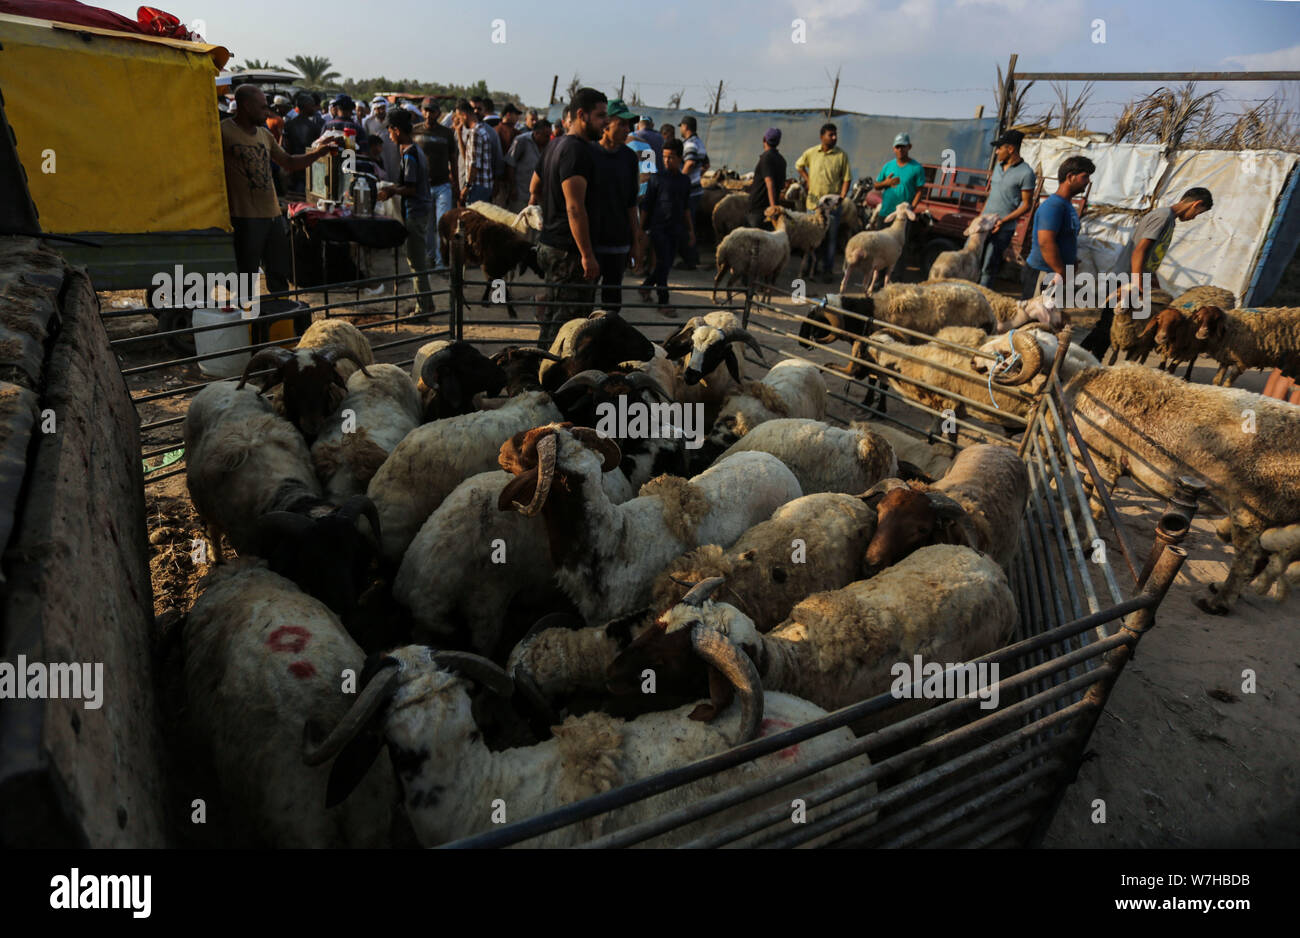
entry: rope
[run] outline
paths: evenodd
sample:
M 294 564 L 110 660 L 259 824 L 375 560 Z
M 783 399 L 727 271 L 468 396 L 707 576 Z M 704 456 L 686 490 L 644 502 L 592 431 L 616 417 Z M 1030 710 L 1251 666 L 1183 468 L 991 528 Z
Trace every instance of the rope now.
M 993 381 L 995 374 L 1009 371 L 1013 365 L 1020 361 L 1021 357 L 1014 344 L 1015 328 L 1008 333 L 1010 346 L 1012 353 L 1009 357 L 1004 357 L 1000 350 L 996 355 L 995 363 L 989 368 L 987 383 L 991 405 L 1000 411 L 1000 407 L 993 396 Z

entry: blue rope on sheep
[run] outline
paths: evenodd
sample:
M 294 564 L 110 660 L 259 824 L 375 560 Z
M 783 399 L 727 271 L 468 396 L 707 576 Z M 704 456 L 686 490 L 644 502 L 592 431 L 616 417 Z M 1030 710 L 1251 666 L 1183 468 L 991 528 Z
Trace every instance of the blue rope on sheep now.
M 1011 355 L 1006 357 L 1000 352 L 996 353 L 995 363 L 989 368 L 987 383 L 990 402 L 997 409 L 1001 410 L 993 395 L 993 381 L 995 374 L 1009 371 L 1012 366 L 1022 359 L 1019 352 L 1015 350 L 1014 339 L 1016 330 L 1012 328 L 1008 334 L 1010 347 L 1012 351 Z

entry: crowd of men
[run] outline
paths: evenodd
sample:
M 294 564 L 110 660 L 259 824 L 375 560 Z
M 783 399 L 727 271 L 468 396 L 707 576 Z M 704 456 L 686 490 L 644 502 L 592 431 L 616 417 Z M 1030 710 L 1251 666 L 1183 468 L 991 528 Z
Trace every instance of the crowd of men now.
M 433 312 L 428 273 L 447 270 L 437 234 L 438 220 L 453 207 L 488 201 L 516 212 L 532 204 L 542 207 L 537 257 L 550 289 L 539 344 L 548 346 L 564 320 L 586 315 L 596 305 L 619 311 L 627 269 L 641 275 L 640 295 L 672 318 L 667 275 L 680 254 L 679 269 L 694 270 L 699 260 L 694 221 L 710 159 L 693 115 L 659 128 L 594 88 L 579 88 L 555 126 L 536 112 L 506 104 L 498 115 L 490 97 L 461 99 L 444 115 L 438 99 L 426 96 L 418 107 L 377 96 L 367 105 L 343 93 L 332 98 L 324 115 L 319 96 L 301 91 L 292 102 L 280 95 L 269 104 L 260 88 L 245 84 L 236 89 L 230 115 L 221 125 L 236 256 L 240 273 L 265 268 L 271 290 L 288 289 L 289 235 L 276 193 L 301 194 L 306 167 L 335 148 L 330 130 L 355 139 L 358 169 L 388 182 L 378 198 L 400 197 L 407 231 L 406 253 L 421 312 Z M 1034 210 L 1035 173 L 1019 154 L 1024 135 L 1011 129 L 994 141 L 995 161 L 983 214 L 997 216 L 981 258 L 980 284 L 993 286 L 1020 217 L 1034 211 L 1031 249 L 1022 271 L 1022 299 L 1064 281 L 1078 259 L 1079 217 L 1072 200 L 1086 190 L 1096 167 L 1087 157 L 1069 156 L 1058 169 L 1058 189 Z M 825 195 L 837 195 L 814 277 L 833 278 L 840 212 L 853 172 L 833 122 L 821 126 L 819 144 L 804 150 L 794 164 L 811 211 Z M 1154 282 L 1177 222 L 1190 220 L 1213 207 L 1210 191 L 1196 186 L 1172 206 L 1151 210 L 1136 227 L 1112 271 L 1132 278 L 1124 302 L 1139 303 L 1144 273 Z M 925 191 L 924 168 L 911 157 L 911 136 L 900 132 L 893 140 L 893 155 L 872 182 L 879 195 L 876 226 L 904 203 L 916 208 Z M 787 171 L 779 127 L 766 130 L 749 189 L 748 225 L 770 228 L 764 212 L 779 202 Z M 1099 357 L 1106 351 L 1113 312 L 1109 307 L 1083 344 Z

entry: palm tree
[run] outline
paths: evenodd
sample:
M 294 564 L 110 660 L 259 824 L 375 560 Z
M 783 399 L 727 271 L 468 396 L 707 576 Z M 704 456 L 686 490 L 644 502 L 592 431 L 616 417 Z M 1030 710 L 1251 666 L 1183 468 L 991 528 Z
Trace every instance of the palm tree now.
M 323 57 L 298 55 L 289 57 L 288 61 L 302 76 L 302 84 L 308 88 L 319 89 L 341 77 L 340 73 L 331 69 L 332 63 L 330 59 Z
M 241 67 L 244 71 L 283 71 L 285 67 L 258 59 L 245 59 Z

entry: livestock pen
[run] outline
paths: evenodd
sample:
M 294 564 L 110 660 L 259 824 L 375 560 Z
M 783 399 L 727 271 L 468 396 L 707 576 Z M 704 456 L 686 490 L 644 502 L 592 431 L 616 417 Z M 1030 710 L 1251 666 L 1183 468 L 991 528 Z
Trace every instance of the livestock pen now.
M 533 837 L 576 824 L 603 831 L 586 845 L 609 848 L 646 843 L 689 824 L 701 832 L 688 846 L 798 846 L 812 841 L 843 846 L 1014 846 L 1040 843 L 1077 768 L 1105 703 L 1186 557 L 1180 543 L 1194 515 L 1199 484 L 1187 479 L 1160 519 L 1148 552 L 1128 544 L 1106 491 L 1064 406 L 1057 373 L 1067 343 L 1063 343 L 1038 394 L 1001 385 L 999 394 L 1019 398 L 1029 409 L 1023 419 L 1001 414 L 994 399 L 942 392 L 964 404 L 964 417 L 915 403 L 871 376 L 886 373 L 873 359 L 827 346 L 800 352 L 798 330 L 816 321 L 805 314 L 826 302 L 793 296 L 783 306 L 761 301 L 752 282 L 733 306 L 681 302 L 676 308 L 687 316 L 724 307 L 735 311 L 772 359 L 765 363 L 747 353 L 747 364 L 760 370 L 778 357 L 802 358 L 823 372 L 836 407 L 827 420 L 890 422 L 931 441 L 937 439 L 925 419 L 947 420 L 963 438 L 1014 446 L 1027 467 L 1031 489 L 1009 582 L 1018 606 L 1018 623 L 1009 643 L 969 663 L 998 666 L 993 708 L 974 695 L 944 700 L 916 715 L 902 716 L 908 697 L 884 694 L 704 759 L 444 846 L 465 848 L 527 845 Z M 378 359 L 408 365 L 407 347 L 435 338 L 465 339 L 482 346 L 522 343 L 501 333 L 535 329 L 537 324 L 499 315 L 500 305 L 472 310 L 464 299 L 490 285 L 453 265 L 449 286 L 432 292 L 450 306 L 430 316 L 399 314 L 395 299 L 361 300 L 359 287 L 397 276 L 329 285 L 335 299 L 274 313 L 269 319 L 315 314 L 369 318 L 359 326 L 374 338 L 390 327 L 401 336 L 372 344 Z M 602 814 L 866 720 L 882 726 L 833 753 L 679 806 L 650 821 L 622 829 L 601 829 Z M 164 416 L 154 409 L 162 402 L 182 403 L 204 385 L 189 383 L 135 395 L 145 461 L 176 458 L 181 415 Z M 872 764 L 828 784 L 811 779 L 799 805 L 779 806 L 721 827 L 699 821 L 865 754 Z M 168 375 L 205 357 L 197 354 L 126 364 L 124 375 Z M 648 332 L 681 325 L 649 313 L 651 303 L 624 302 L 624 319 Z M 148 473 L 146 487 L 185 470 L 174 462 Z M 834 813 L 804 823 L 802 811 L 833 801 Z M 1093 521 L 1085 477 L 1105 507 L 1105 517 Z M 128 353 L 145 343 L 129 338 L 114 341 L 114 349 Z M 1084 456 L 1082 468 L 1069 457 L 1071 439 Z M 540 289 L 538 282 L 514 281 L 515 292 Z M 867 375 L 850 378 L 842 368 L 856 363 Z M 375 305 L 392 301 L 393 315 L 377 314 Z M 891 408 L 863 403 L 867 396 L 897 404 Z M 190 327 L 168 336 L 178 340 L 205 327 Z M 832 306 L 844 322 L 864 318 Z M 855 334 L 816 322 L 816 326 L 856 339 Z M 1002 431 L 979 420 L 999 415 Z M 991 358 L 977 349 L 952 346 L 966 354 Z M 907 346 L 890 346 L 891 353 L 911 357 Z M 865 339 L 865 348 L 883 347 L 874 339 Z M 893 381 L 921 383 L 892 373 Z

